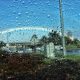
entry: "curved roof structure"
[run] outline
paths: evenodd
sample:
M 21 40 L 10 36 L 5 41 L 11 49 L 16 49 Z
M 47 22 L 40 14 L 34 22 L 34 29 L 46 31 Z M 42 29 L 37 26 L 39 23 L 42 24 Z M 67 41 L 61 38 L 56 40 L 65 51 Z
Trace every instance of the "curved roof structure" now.
M 18 28 L 13 28 L 2 31 L 0 31 L 1 34 L 6 34 L 4 33 L 12 32 L 20 30 L 36 30 L 41 31 L 45 31 L 49 32 L 53 30 L 49 28 L 37 27 L 16 27 Z
M 33 34 L 35 34 L 39 37 L 37 38 L 40 38 L 44 35 L 48 35 L 48 33 L 52 31 L 52 28 L 42 27 L 38 26 L 40 27 L 31 27 L 25 26 L 23 27 L 19 27 L 15 28 L 7 29 L 3 31 L 0 31 L 0 33 L 1 41 L 8 42 L 8 41 L 11 42 L 18 42 L 16 41 L 22 42 L 29 41 Z M 8 35 L 8 33 L 9 33 L 9 34 Z

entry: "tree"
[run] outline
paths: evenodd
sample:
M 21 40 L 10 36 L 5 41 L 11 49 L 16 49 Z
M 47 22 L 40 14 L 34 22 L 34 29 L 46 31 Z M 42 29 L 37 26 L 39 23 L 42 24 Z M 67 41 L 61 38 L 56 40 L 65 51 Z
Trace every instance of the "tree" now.
M 73 42 L 70 38 L 66 36 L 65 39 L 66 46 L 67 45 L 73 44 Z
M 36 34 L 34 34 L 33 33 L 32 38 L 38 38 Z
M 38 38 L 36 34 L 32 35 L 32 36 L 31 40 L 30 40 L 33 45 L 36 45 L 38 41 Z
M 78 46 L 79 40 L 75 38 L 73 42 L 76 46 L 77 44 Z
M 2 41 L 0 41 L 0 48 L 4 46 L 6 46 L 6 44 Z
M 62 43 L 61 38 L 61 37 L 57 31 L 55 31 L 51 30 L 53 31 L 49 33 L 49 42 L 53 42 L 55 46 L 56 45 L 61 45 L 61 41 Z
M 32 44 L 31 47 L 33 49 L 34 53 L 36 52 L 36 48 L 38 43 L 38 38 L 36 34 L 34 34 L 31 39 L 32 40 L 30 40 Z
M 48 43 L 48 38 L 46 36 L 42 36 L 41 40 L 40 38 L 40 43 L 44 44 Z

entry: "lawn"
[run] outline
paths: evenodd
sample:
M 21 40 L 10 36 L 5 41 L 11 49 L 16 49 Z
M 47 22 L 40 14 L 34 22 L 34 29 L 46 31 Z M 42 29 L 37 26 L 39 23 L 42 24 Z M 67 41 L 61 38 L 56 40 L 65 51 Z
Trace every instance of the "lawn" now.
M 74 60 L 76 61 L 80 61 L 80 55 L 68 55 L 63 58 L 67 59 Z

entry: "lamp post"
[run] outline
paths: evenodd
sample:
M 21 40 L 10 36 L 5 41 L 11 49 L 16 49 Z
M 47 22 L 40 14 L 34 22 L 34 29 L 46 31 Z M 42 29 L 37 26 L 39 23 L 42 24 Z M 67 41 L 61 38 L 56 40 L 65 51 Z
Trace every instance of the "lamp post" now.
M 62 43 L 64 56 L 66 55 L 66 51 L 65 44 L 64 31 L 64 22 L 62 9 L 62 0 L 59 0 L 59 5 L 60 17 L 60 23 L 61 29 L 62 39 Z

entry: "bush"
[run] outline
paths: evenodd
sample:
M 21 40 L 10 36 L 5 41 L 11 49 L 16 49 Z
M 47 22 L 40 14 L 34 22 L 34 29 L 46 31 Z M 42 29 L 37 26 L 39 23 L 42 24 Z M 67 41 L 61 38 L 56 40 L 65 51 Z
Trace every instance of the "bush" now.
M 80 80 L 80 65 L 78 63 L 71 60 L 56 60 L 52 63 L 54 64 L 52 64 L 46 68 L 41 71 L 37 73 L 37 80 Z
M 55 51 L 55 57 L 59 58 L 63 58 L 64 56 L 63 52 L 61 51 Z

